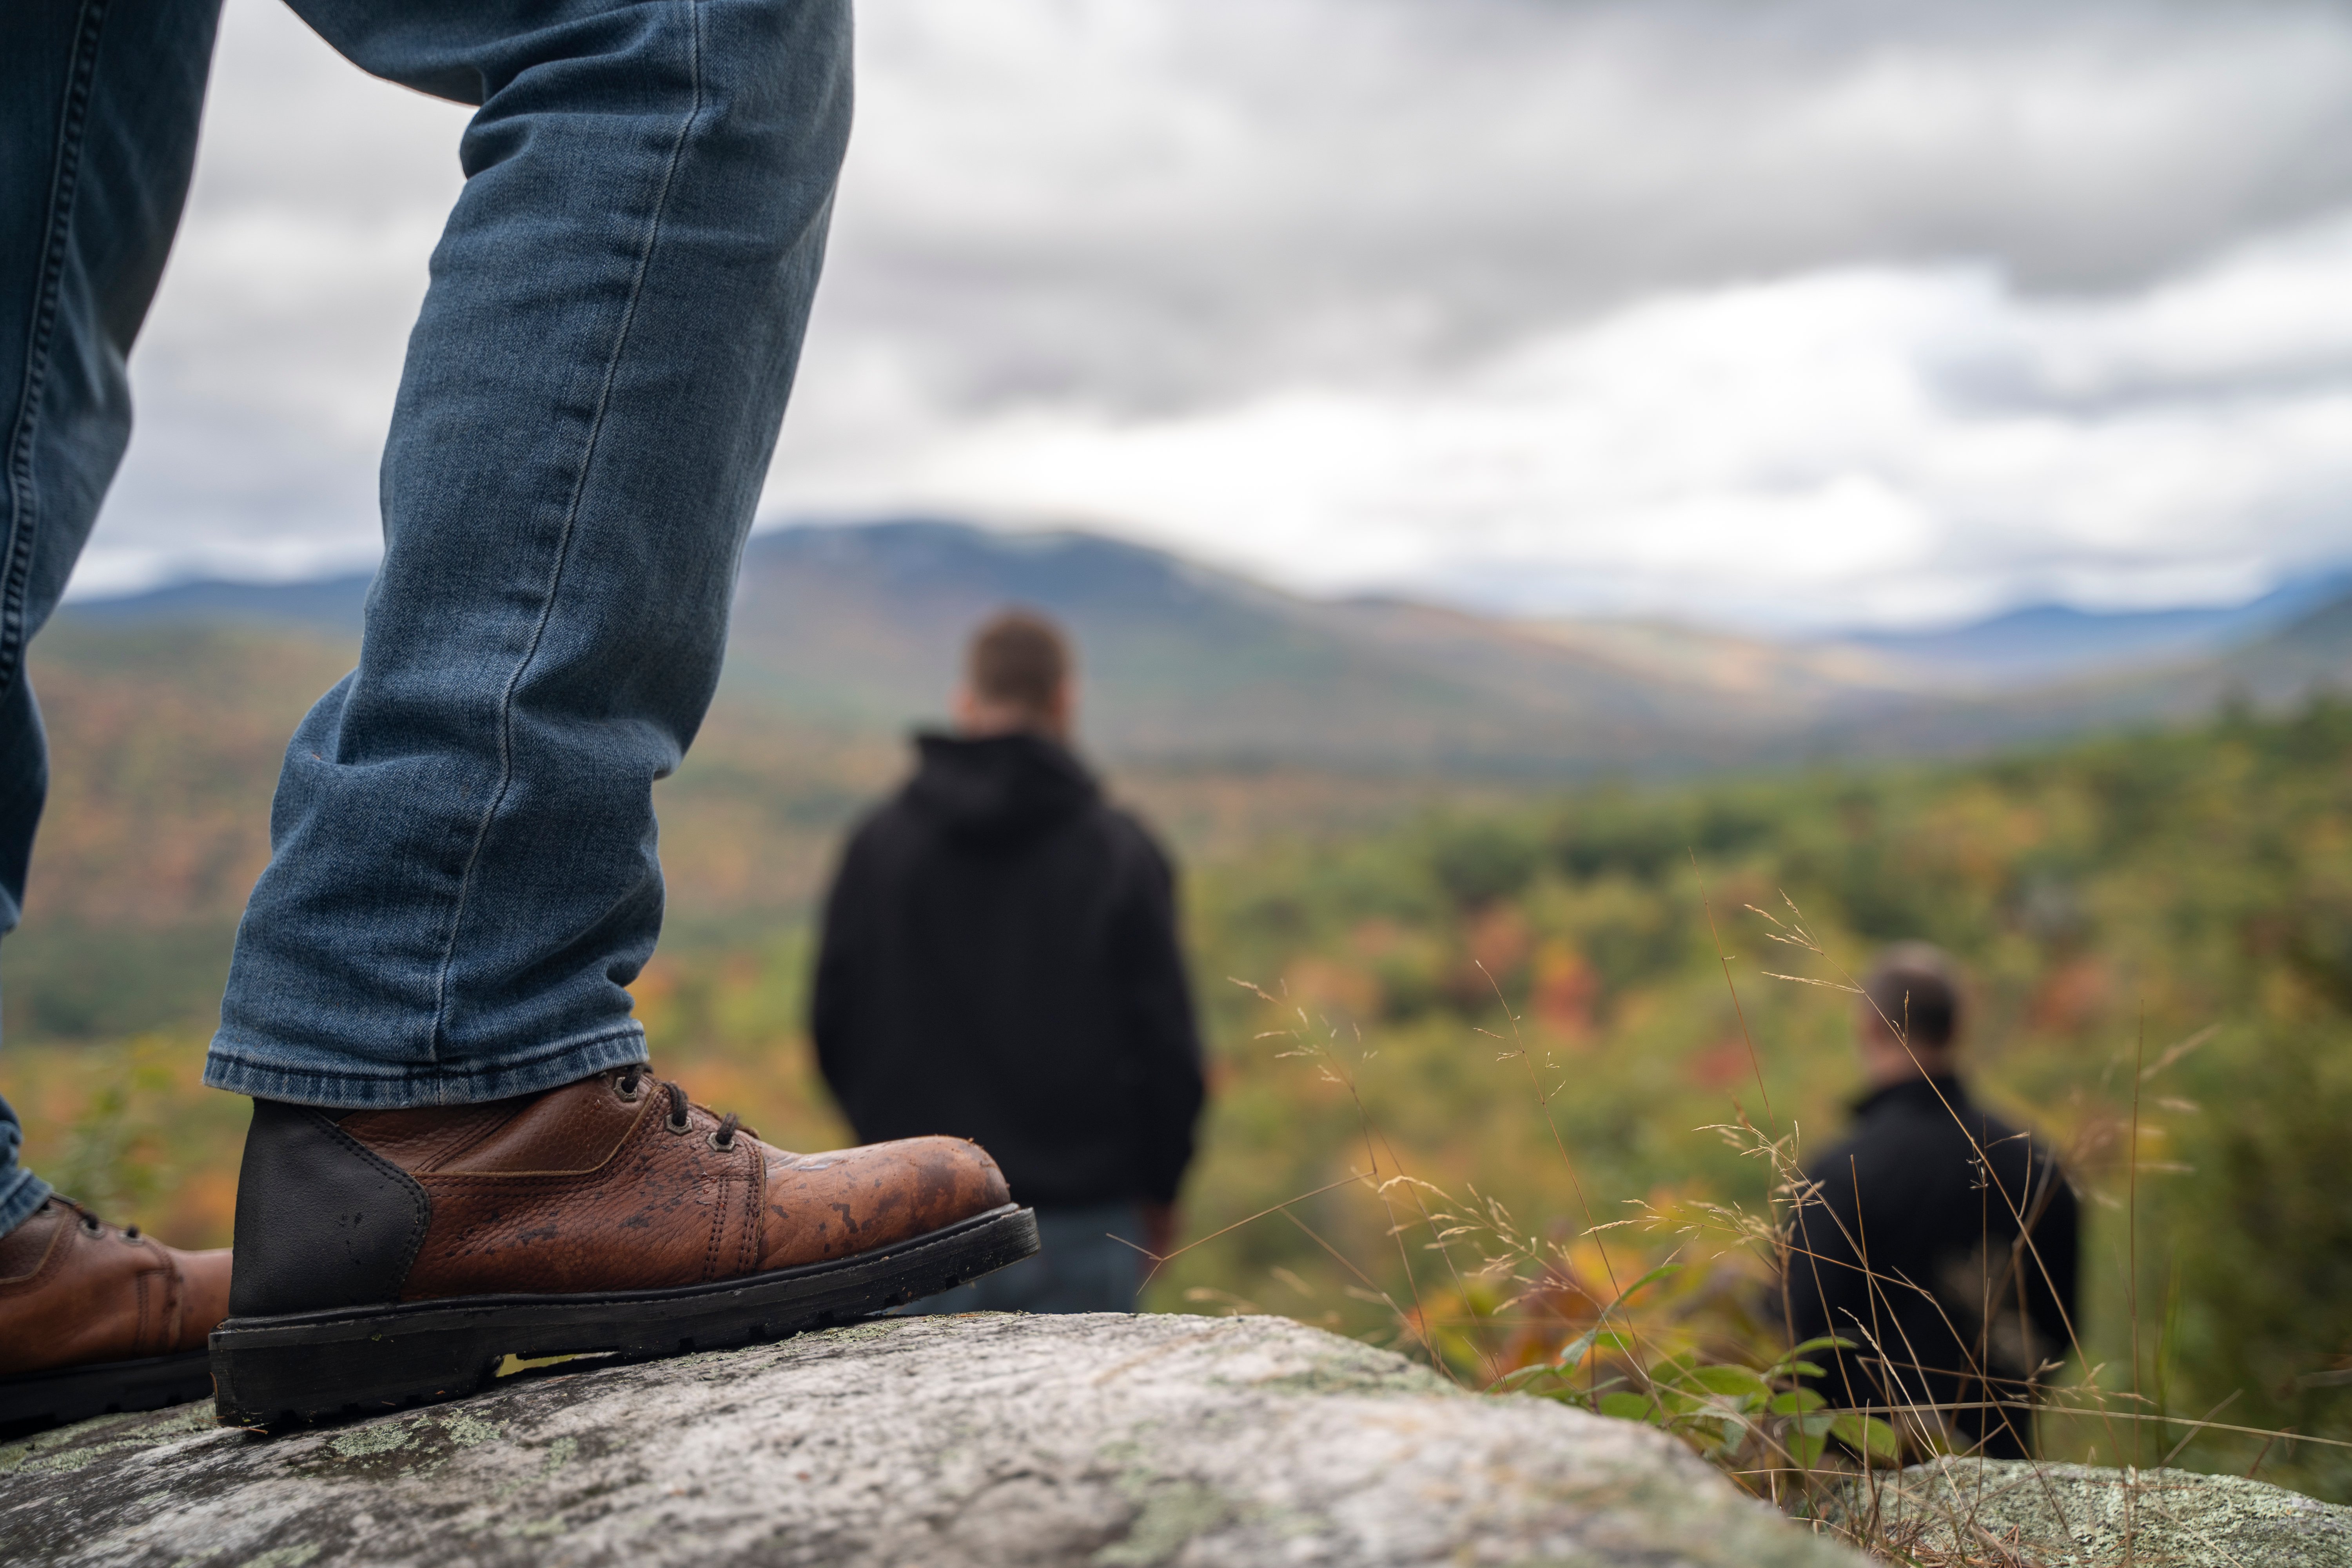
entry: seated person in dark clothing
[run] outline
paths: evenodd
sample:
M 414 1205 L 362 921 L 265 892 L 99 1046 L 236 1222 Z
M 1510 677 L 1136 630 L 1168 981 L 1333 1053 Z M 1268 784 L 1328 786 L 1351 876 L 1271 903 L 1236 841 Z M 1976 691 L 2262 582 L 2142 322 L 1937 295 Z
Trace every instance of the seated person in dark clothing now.
M 1804 1164 L 1814 1187 L 1798 1208 L 1787 1283 L 1792 1331 L 1799 1341 L 1835 1332 L 1858 1348 L 1816 1358 L 1828 1373 L 1814 1384 L 1834 1406 L 1866 1408 L 1890 1418 L 1916 1449 L 1930 1441 L 1997 1458 L 2030 1457 L 2032 1413 L 1994 1404 L 2029 1400 L 2074 1342 L 2078 1219 L 2075 1197 L 2049 1150 L 1972 1104 L 1957 1072 L 1963 1003 L 1948 961 L 1933 947 L 1906 943 L 1885 953 L 1867 980 L 1857 1011 L 1858 1048 L 1870 1091 L 1856 1106 L 1857 1127 L 1845 1142 Z
M 921 734 L 915 777 L 855 831 L 827 901 L 812 1010 L 819 1067 L 853 1126 L 872 1136 L 951 1133 L 979 1142 L 998 1159 L 1017 1201 L 1035 1206 L 1044 1247 L 1037 1257 L 917 1305 L 916 1310 L 1133 1311 L 1144 1259 L 1136 1247 L 1170 1251 L 1176 1198 L 1204 1096 L 1202 1057 L 1176 927 L 1172 868 L 1137 818 L 1111 805 L 1069 748 L 1074 699 L 1066 647 L 1056 628 L 1035 616 L 1008 612 L 983 627 L 971 644 L 953 735 Z

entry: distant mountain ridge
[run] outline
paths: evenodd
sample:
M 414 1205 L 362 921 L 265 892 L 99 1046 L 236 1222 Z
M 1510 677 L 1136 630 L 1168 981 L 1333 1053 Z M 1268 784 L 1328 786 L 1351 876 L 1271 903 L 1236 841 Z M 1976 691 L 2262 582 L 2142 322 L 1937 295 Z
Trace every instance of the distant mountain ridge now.
M 343 574 L 325 578 L 278 583 L 257 583 L 202 579 L 170 584 L 129 595 L 70 601 L 58 614 L 64 620 L 95 626 L 186 622 L 293 629 L 355 638 L 360 633 L 371 574 Z
M 1890 656 L 1921 679 L 1966 686 L 2013 688 L 2187 658 L 2250 642 L 2352 593 L 2352 574 L 2338 570 L 2300 578 L 2240 605 L 2140 611 L 2089 611 L 2057 604 L 2030 605 L 1952 628 L 1850 633 L 1838 640 Z
M 2233 690 L 2275 703 L 2352 673 L 2352 579 L 2315 577 L 2237 608 L 2101 615 L 2057 606 L 2029 607 L 1965 627 L 1794 645 L 1644 621 L 1515 622 L 1400 599 L 1309 600 L 1125 541 L 1082 533 L 999 533 L 945 520 L 792 527 L 757 535 L 747 545 L 724 689 L 735 698 L 847 731 L 897 731 L 942 717 L 963 639 L 983 616 L 1008 603 L 1035 606 L 1068 625 L 1081 650 L 1083 720 L 1089 744 L 1115 760 L 1511 776 L 1675 772 L 1845 753 L 1939 752 L 2202 711 Z M 348 637 L 358 631 L 367 579 L 349 576 L 295 584 L 190 583 L 127 598 L 72 604 L 64 617 L 89 627 L 194 621 Z
M 1329 604 L 1300 598 L 1139 546 L 1083 533 L 1000 535 L 946 521 L 782 530 L 756 540 L 747 554 L 730 646 L 729 689 L 840 721 L 899 726 L 942 715 L 963 642 L 981 618 L 1004 604 L 1029 605 L 1063 621 L 1079 647 L 1084 721 L 1090 742 L 1112 756 L 1231 763 L 1283 760 L 1343 767 L 1514 773 L 1689 766 L 1727 760 L 1764 737 L 1770 721 L 1708 684 L 1663 679 L 1461 612 L 1382 602 Z

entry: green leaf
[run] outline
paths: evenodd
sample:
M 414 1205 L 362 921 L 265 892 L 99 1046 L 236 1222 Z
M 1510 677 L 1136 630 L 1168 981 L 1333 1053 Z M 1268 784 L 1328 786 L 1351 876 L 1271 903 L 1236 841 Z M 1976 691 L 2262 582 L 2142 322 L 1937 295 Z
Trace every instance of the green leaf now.
M 1792 1462 L 1800 1468 L 1810 1469 L 1817 1467 L 1827 1441 L 1826 1435 L 1792 1430 L 1784 1436 L 1783 1443 Z
M 1767 1376 L 1777 1381 L 1793 1374 L 1818 1376 L 1825 1375 L 1820 1366 L 1807 1358 L 1816 1351 L 1857 1348 L 1854 1342 L 1834 1335 L 1824 1335 L 1811 1339 L 1792 1347 L 1767 1371 Z
M 1808 1388 L 1781 1393 L 1771 1399 L 1767 1407 L 1769 1414 L 1781 1415 L 1795 1415 L 1819 1410 L 1826 1404 L 1825 1398 L 1818 1391 Z
M 1872 1462 L 1894 1463 L 1900 1458 L 1901 1445 L 1895 1430 L 1885 1421 L 1853 1412 L 1843 1412 L 1832 1423 L 1831 1432 L 1840 1440 L 1861 1453 Z
M 1660 1360 L 1647 1369 L 1649 1376 L 1654 1381 L 1670 1384 L 1679 1382 L 1697 1365 L 1696 1352 L 1685 1351 Z
M 1675 1384 L 1660 1384 L 1653 1388 L 1651 1396 L 1670 1418 L 1677 1419 L 1694 1416 L 1706 1413 L 1710 1408 L 1705 1396 L 1693 1394 Z
M 1833 1334 L 1812 1338 L 1792 1347 L 1782 1359 L 1782 1363 L 1819 1350 L 1847 1349 L 1860 1348 L 1855 1342 Z
M 1656 1405 L 1647 1396 L 1627 1391 L 1620 1391 L 1602 1394 L 1599 1402 L 1599 1414 L 1612 1418 L 1653 1423 L 1658 1415 Z
M 1760 1403 L 1770 1397 L 1772 1391 L 1761 1374 L 1748 1368 L 1733 1364 L 1720 1363 L 1696 1367 L 1678 1380 L 1681 1386 L 1698 1389 L 1713 1394 Z

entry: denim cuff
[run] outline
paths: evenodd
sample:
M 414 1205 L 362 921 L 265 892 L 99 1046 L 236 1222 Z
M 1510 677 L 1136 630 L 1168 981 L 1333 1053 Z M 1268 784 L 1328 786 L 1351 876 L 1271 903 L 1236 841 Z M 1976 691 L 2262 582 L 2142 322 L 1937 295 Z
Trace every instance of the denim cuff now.
M 476 1103 L 537 1093 L 582 1079 L 606 1069 L 648 1060 L 643 1027 L 634 1023 L 614 1034 L 517 1054 L 483 1065 L 433 1070 L 404 1068 L 356 1072 L 287 1061 L 266 1047 L 247 1045 L 216 1034 L 207 1056 L 203 1082 L 211 1087 L 254 1098 L 341 1110 L 393 1109 Z
M 0 1171 L 0 1236 L 5 1236 L 37 1210 L 52 1193 L 51 1185 L 29 1171 L 13 1163 Z

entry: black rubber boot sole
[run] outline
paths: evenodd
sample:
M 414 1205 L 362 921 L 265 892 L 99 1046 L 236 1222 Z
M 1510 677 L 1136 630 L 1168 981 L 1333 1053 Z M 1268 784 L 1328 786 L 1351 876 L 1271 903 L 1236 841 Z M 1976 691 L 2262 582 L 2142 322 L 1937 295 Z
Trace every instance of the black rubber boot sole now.
M 206 1398 L 214 1393 L 207 1352 L 195 1351 L 163 1356 L 100 1363 L 0 1379 L 0 1440 L 107 1414 L 151 1410 Z
M 1040 1245 L 1033 1210 L 1008 1205 L 887 1249 L 705 1285 L 588 1295 L 499 1295 L 226 1320 L 210 1335 L 211 1366 L 218 1420 L 233 1426 L 279 1426 L 463 1397 L 491 1381 L 501 1360 L 603 1352 L 639 1360 L 760 1342 L 866 1317 L 972 1279 L 1036 1253 Z

